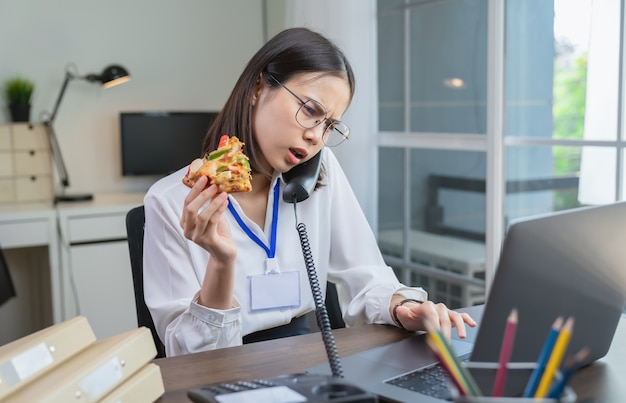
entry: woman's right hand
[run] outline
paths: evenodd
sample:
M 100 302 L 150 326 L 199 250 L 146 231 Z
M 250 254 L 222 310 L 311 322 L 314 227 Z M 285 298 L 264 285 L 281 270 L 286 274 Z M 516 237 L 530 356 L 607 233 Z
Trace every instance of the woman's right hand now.
M 236 253 L 236 246 L 231 236 L 229 226 L 223 216 L 228 206 L 228 194 L 223 192 L 219 193 L 216 185 L 207 186 L 208 178 L 203 176 L 194 185 L 185 199 L 180 224 L 186 238 L 194 242 L 209 252 L 213 258 L 223 263 L 235 261 Z

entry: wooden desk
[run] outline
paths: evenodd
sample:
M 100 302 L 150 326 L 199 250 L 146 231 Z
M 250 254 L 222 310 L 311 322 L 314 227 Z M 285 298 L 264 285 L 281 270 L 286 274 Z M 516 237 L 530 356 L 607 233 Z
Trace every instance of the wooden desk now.
M 297 372 L 302 372 L 309 368 L 327 361 L 320 332 L 306 335 L 250 344 L 242 346 L 175 357 L 153 360 L 161 369 L 166 393 L 157 402 L 189 402 L 186 396 L 187 389 L 219 382 L 265 378 Z M 622 380 L 626 369 L 626 319 L 622 317 L 610 350 L 606 357 L 583 369 L 572 378 L 571 385 L 577 394 L 579 402 L 604 402 L 609 403 L 623 401 L 626 396 L 626 383 Z M 393 327 L 378 325 L 366 325 L 350 328 L 334 330 L 334 334 L 338 350 L 342 357 L 375 347 L 401 340 L 410 334 Z
M 166 393 L 157 402 L 189 402 L 186 396 L 187 389 L 212 383 L 229 381 L 265 378 L 292 373 L 303 372 L 308 368 L 327 362 L 326 353 L 320 332 L 310 334 L 249 344 L 242 346 L 155 360 L 153 361 L 160 366 Z M 333 332 L 340 356 L 350 355 L 364 350 L 398 341 L 410 334 L 395 327 L 378 325 L 366 325 L 349 328 L 338 329 Z

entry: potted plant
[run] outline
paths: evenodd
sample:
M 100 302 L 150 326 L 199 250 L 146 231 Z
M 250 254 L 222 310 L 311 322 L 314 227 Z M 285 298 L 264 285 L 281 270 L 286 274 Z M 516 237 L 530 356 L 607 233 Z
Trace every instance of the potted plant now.
M 8 79 L 5 83 L 5 94 L 9 107 L 11 113 L 11 117 L 14 122 L 28 122 L 30 117 L 31 99 L 34 88 L 34 84 L 31 80 L 21 77 L 15 77 Z

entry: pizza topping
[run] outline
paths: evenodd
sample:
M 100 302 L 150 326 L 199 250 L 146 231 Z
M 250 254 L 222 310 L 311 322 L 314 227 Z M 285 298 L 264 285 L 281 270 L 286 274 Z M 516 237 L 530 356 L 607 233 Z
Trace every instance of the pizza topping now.
M 199 170 L 203 163 L 203 160 L 199 158 L 192 161 L 192 162 L 189 167 L 188 172 L 195 172 Z
M 218 149 L 223 147 L 227 145 L 228 144 L 229 136 L 227 135 L 222 135 L 220 139 L 220 141 L 218 145 Z
M 183 183 L 191 188 L 200 176 L 208 176 L 210 180 L 209 184 L 215 184 L 219 187 L 220 191 L 227 192 L 247 192 L 251 190 L 250 164 L 248 158 L 242 151 L 243 144 L 236 136 L 230 137 L 223 135 L 220 139 L 218 148 L 202 158 L 192 161 L 187 173 L 183 179 Z
M 208 158 L 210 160 L 214 160 L 220 157 L 225 154 L 231 150 L 230 148 L 223 148 L 210 152 Z

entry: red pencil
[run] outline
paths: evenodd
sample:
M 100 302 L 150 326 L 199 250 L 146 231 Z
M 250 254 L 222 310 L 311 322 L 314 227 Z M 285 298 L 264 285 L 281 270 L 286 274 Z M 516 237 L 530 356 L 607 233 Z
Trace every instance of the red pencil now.
M 515 333 L 518 321 L 518 314 L 516 309 L 514 307 L 508 317 L 504 337 L 501 348 L 499 359 L 499 364 L 496 375 L 494 385 L 492 396 L 497 397 L 501 396 L 505 381 L 507 370 L 507 365 L 509 361 L 514 342 Z

